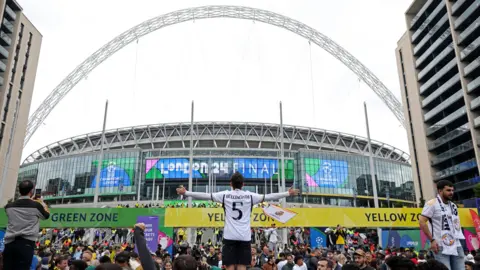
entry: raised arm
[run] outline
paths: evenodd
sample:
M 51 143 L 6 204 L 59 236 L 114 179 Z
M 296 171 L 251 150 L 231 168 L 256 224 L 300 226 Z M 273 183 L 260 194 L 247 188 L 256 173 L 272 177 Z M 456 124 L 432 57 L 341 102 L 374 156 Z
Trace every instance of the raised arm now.
M 274 193 L 266 194 L 264 198 L 264 201 L 273 201 L 278 200 L 287 197 L 291 196 L 289 192 L 282 192 L 280 193 Z
M 202 200 L 212 200 L 212 194 L 208 193 L 199 192 L 195 192 L 185 191 L 184 195 L 188 197 L 192 197 L 193 199 Z
M 264 195 L 254 193 L 253 196 L 253 204 L 257 204 L 262 202 L 265 201 L 273 201 L 290 196 L 297 195 L 299 192 L 299 190 L 291 188 L 286 192 L 277 193 L 273 193 Z
M 188 191 L 183 187 L 179 187 L 181 188 L 177 188 L 177 194 L 186 196 L 191 197 L 194 199 L 203 200 L 210 200 L 216 202 L 222 202 L 223 197 L 223 193 L 222 192 L 214 193 L 193 192 Z
M 135 224 L 134 231 L 134 238 L 140 259 L 141 264 L 143 269 L 146 270 L 152 270 L 156 269 L 155 266 L 154 262 L 151 255 L 150 254 L 151 251 L 148 249 L 146 240 L 144 235 L 145 225 L 144 223 L 137 223 L 139 224 Z

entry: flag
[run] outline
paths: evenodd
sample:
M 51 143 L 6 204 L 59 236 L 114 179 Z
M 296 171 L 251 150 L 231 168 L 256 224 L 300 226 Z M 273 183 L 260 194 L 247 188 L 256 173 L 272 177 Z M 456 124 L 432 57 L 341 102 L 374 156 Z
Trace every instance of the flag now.
M 297 215 L 297 213 L 291 211 L 277 206 L 271 205 L 267 206 L 269 207 L 263 208 L 264 214 L 282 223 L 285 223 Z
M 473 221 L 477 236 L 477 238 L 480 242 L 480 219 L 477 213 L 471 209 L 469 210 L 472 217 L 472 221 Z

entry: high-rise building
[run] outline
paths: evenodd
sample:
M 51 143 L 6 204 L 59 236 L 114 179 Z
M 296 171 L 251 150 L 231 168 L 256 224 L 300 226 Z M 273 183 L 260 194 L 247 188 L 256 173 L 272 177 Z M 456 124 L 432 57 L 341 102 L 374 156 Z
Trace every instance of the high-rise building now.
M 41 44 L 42 36 L 30 21 L 25 17 L 19 4 L 14 0 L 0 0 L 0 16 L 1 20 L 0 35 L 0 146 L 0 204 L 3 205 L 6 201 L 14 196 L 24 139 L 29 113 Z
M 398 42 L 396 53 L 401 90 L 411 155 L 411 159 L 414 178 L 419 184 L 421 191 L 420 197 L 427 200 L 435 196 L 435 183 L 444 178 L 454 182 L 456 191 L 455 199 L 460 201 L 474 197 L 472 187 L 480 181 L 479 173 L 480 149 L 480 0 L 415 0 L 405 13 L 407 30 Z

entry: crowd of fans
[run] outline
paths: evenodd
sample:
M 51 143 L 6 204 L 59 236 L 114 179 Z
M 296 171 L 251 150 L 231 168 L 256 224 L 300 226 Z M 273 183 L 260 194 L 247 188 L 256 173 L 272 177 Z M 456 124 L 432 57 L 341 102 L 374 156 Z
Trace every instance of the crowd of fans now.
M 39 240 L 36 247 L 31 269 L 40 270 L 74 270 L 111 269 L 134 270 L 220 270 L 225 268 L 222 264 L 222 246 L 218 241 L 197 243 L 191 246 L 182 238 L 178 237 L 173 249 L 173 254 L 169 254 L 160 244 L 156 251 L 152 252 L 147 249 L 140 224 L 135 229 L 127 230 L 133 237 L 121 243 L 121 229 L 112 230 L 110 239 L 104 239 L 100 232 L 100 238 L 91 245 L 86 244 L 81 240 L 83 229 L 71 229 L 57 230 L 57 238 L 56 242 L 50 238 L 43 242 Z M 298 239 L 273 250 L 268 245 L 269 234 L 273 232 L 272 228 L 265 228 L 254 230 L 254 234 L 258 235 L 252 241 L 252 260 L 248 268 L 254 270 L 346 270 L 357 269 L 370 270 L 374 269 L 381 270 L 408 270 L 412 269 L 427 270 L 432 269 L 439 270 L 448 269 L 443 265 L 434 259 L 431 253 L 425 250 L 417 251 L 410 248 L 387 248 L 383 250 L 376 245 L 372 246 L 376 239 L 373 233 L 365 234 L 366 238 L 361 244 L 349 244 L 358 232 L 354 229 L 351 235 L 348 230 L 341 229 L 327 230 L 327 234 L 332 234 L 340 238 L 345 233 L 345 245 L 341 246 L 337 244 L 322 248 L 311 248 L 308 242 L 303 240 L 309 231 L 298 228 L 292 228 L 289 233 L 289 239 Z M 465 255 L 465 269 L 469 270 L 480 269 L 480 256 L 474 251 Z M 148 259 L 151 263 L 151 268 L 145 268 L 143 262 Z M 49 232 L 41 231 L 41 237 L 50 237 Z M 177 264 L 178 259 L 182 261 L 181 265 Z M 56 247 L 57 242 L 63 243 Z
M 175 231 L 173 251 L 171 255 L 159 244 L 156 251 L 149 250 L 144 236 L 145 224 L 139 223 L 132 229 L 89 230 L 91 234 L 87 237 L 85 229 L 67 229 L 39 230 L 39 220 L 49 218 L 49 209 L 40 199 L 35 198 L 33 182 L 26 180 L 19 184 L 20 198 L 14 202 L 9 203 L 5 208 L 8 219 L 8 224 L 5 236 L 5 247 L 0 266 L 0 270 L 133 270 L 219 270 L 224 268 L 222 261 L 222 233 L 219 228 L 214 231 L 215 238 L 204 243 L 201 229 L 197 229 L 196 243 L 189 244 L 185 236 L 185 228 L 180 228 Z M 326 229 L 327 248 L 312 248 L 309 244 L 309 229 L 290 228 L 287 244 L 277 245 L 281 240 L 274 224 L 269 228 L 251 229 L 251 259 L 248 269 L 255 270 L 348 270 L 357 269 L 370 270 L 374 269 L 381 270 L 443 270 L 449 268 L 433 258 L 431 251 L 422 250 L 418 252 L 412 249 L 380 248 L 375 231 L 361 233 L 358 229 L 348 230 L 339 225 L 334 229 Z M 477 257 L 475 251 L 465 255 L 465 270 L 480 270 L 480 252 Z M 219 204 L 196 204 L 197 207 L 219 207 Z M 135 207 L 155 207 L 152 205 L 135 205 Z M 183 207 L 182 203 L 166 207 Z

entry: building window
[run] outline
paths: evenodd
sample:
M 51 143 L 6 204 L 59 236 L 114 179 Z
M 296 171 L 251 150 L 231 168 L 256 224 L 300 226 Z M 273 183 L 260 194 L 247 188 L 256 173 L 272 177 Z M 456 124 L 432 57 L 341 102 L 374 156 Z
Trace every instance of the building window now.
M 420 200 L 424 200 L 422 187 L 421 178 L 419 171 L 418 157 L 417 154 L 415 138 L 414 136 L 413 129 L 412 119 L 410 107 L 409 98 L 406 79 L 404 65 L 402 50 L 399 50 L 399 55 L 401 64 L 404 89 L 406 103 L 408 114 L 408 119 L 412 137 L 411 139 L 412 143 L 413 153 L 415 161 L 417 178 L 418 179 L 420 194 Z
M 29 34 L 28 44 L 27 42 L 27 48 L 25 56 L 25 60 L 24 65 L 22 70 L 22 74 L 20 82 L 20 90 L 23 90 L 25 79 L 27 69 L 28 65 L 29 55 L 31 46 L 32 38 L 33 36 L 31 32 Z

